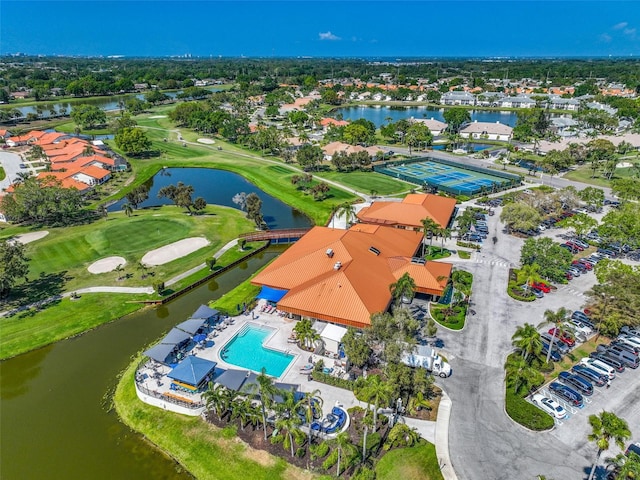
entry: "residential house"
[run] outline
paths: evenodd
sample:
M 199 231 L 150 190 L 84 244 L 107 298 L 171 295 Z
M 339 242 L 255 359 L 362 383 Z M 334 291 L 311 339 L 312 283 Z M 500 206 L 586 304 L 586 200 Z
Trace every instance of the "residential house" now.
M 346 154 L 358 153 L 359 152 L 366 151 L 372 159 L 378 154 L 379 150 L 377 147 L 363 147 L 355 145 L 351 145 L 340 141 L 336 141 L 328 144 L 322 148 L 324 155 L 324 160 L 331 161 L 334 155 L 338 152 L 342 152 Z
M 572 98 L 550 97 L 548 100 L 549 104 L 552 109 L 566 110 L 571 111 L 577 111 L 580 106 L 580 101 L 576 99 Z
M 513 128 L 507 125 L 502 124 L 498 122 L 493 123 L 489 122 L 480 122 L 474 121 L 460 130 L 461 137 L 466 138 L 479 140 L 483 139 L 505 141 L 510 141 L 512 137 Z
M 536 106 L 536 101 L 525 95 L 510 97 L 504 97 L 497 100 L 497 106 L 504 108 L 532 108 Z
M 432 136 L 436 137 L 444 134 L 448 126 L 447 123 L 436 120 L 432 117 L 431 119 L 417 119 L 411 118 L 411 122 L 421 123 L 427 126 L 431 132 Z
M 440 99 L 440 103 L 444 105 L 451 105 L 472 106 L 476 104 L 476 97 L 472 94 L 468 92 L 462 91 L 451 91 L 443 94 Z

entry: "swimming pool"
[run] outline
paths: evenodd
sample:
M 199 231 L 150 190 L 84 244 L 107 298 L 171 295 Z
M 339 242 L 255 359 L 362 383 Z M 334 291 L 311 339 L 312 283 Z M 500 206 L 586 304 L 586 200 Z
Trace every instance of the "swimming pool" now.
M 294 355 L 281 352 L 264 347 L 263 344 L 267 337 L 273 334 L 275 330 L 270 328 L 258 326 L 253 324 L 248 324 L 240 330 L 223 348 L 220 353 L 220 357 L 224 362 L 260 373 L 264 366 L 268 375 L 276 377 L 280 377 L 294 358 Z

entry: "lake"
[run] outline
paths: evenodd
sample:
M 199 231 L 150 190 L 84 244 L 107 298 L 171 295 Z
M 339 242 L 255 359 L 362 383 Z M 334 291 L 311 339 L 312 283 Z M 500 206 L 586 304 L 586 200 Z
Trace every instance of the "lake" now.
M 352 107 L 340 108 L 332 112 L 332 117 L 341 114 L 345 120 L 356 120 L 360 118 L 364 118 L 372 122 L 379 128 L 380 126 L 388 123 L 388 118 L 392 118 L 392 123 L 402 119 L 408 119 L 412 118 L 423 119 L 423 118 L 444 121 L 443 113 L 445 109 L 428 106 L 395 107 L 385 106 L 354 106 Z M 471 121 L 486 122 L 494 123 L 499 122 L 506 125 L 515 126 L 517 120 L 517 116 L 516 112 L 510 111 L 496 111 L 470 110 Z
M 158 191 L 163 187 L 180 182 L 194 187 L 193 199 L 202 196 L 208 203 L 238 208 L 238 205 L 233 202 L 233 197 L 239 192 L 256 193 L 262 201 L 262 213 L 269 229 L 301 228 L 310 227 L 312 223 L 307 216 L 274 197 L 267 194 L 238 174 L 221 170 L 201 168 L 168 168 L 161 171 L 145 183 L 150 187 L 149 199 L 142 203 L 139 208 L 162 205 L 174 204 L 168 198 L 157 198 Z M 112 212 L 121 210 L 122 204 L 127 201 L 122 199 L 107 209 Z

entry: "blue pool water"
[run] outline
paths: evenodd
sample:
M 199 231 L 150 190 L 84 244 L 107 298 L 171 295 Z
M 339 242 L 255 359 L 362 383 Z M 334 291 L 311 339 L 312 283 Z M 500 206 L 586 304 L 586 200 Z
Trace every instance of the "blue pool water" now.
M 260 373 L 264 366 L 268 375 L 276 377 L 280 377 L 290 364 L 295 356 L 263 347 L 263 343 L 267 337 L 273 333 L 273 329 L 263 328 L 253 325 L 247 325 L 226 344 L 220 354 L 222 359 L 227 363 Z

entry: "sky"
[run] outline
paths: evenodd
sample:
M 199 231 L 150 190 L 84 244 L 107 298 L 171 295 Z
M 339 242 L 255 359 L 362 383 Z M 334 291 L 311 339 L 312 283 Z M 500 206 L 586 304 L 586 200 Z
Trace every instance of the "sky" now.
M 447 1 L 343 1 L 339 0 L 313 1 L 190 1 L 168 0 L 117 1 L 0 0 L 0 54 L 20 53 L 50 55 L 198 56 L 203 57 L 295 57 L 299 56 L 324 57 L 565 57 L 640 56 L 640 1 L 542 1 L 529 0 L 515 1 L 451 0 Z

